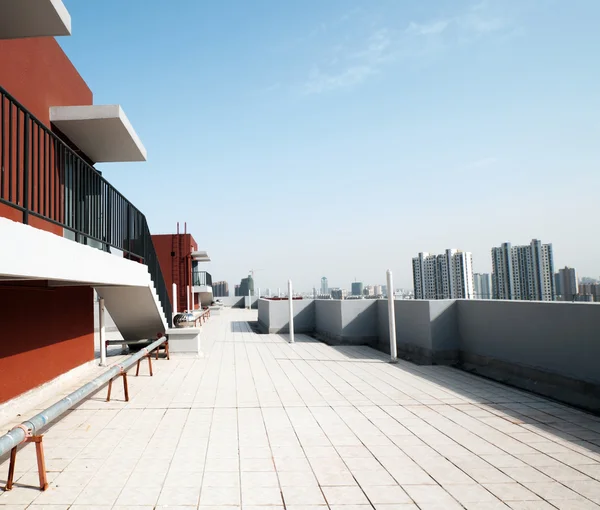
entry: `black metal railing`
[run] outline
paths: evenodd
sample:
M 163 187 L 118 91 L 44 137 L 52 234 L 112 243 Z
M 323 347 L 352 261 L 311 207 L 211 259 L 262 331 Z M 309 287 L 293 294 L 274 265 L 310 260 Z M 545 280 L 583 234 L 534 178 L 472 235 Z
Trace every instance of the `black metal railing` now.
M 87 162 L 0 86 L 0 204 L 6 204 L 21 212 L 23 224 L 33 223 L 32 218 L 38 218 L 64 229 L 64 235 L 78 242 L 109 252 L 111 247 L 123 252 L 124 257 L 147 265 L 168 322 L 171 326 L 172 311 L 171 305 L 145 216 L 107 181 L 102 176 L 94 167 Z
M 192 273 L 192 286 L 212 286 L 212 278 L 211 274 L 205 271 L 193 270 Z

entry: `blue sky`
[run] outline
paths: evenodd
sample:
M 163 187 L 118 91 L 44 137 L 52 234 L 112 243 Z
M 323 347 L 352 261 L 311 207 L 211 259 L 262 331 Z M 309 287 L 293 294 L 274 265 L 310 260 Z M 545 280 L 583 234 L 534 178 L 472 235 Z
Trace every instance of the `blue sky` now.
M 72 37 L 58 39 L 94 93 L 96 104 L 120 103 L 149 151 L 147 163 L 99 165 L 107 178 L 146 214 L 153 233 L 175 232 L 176 221 L 184 222 L 213 260 L 207 267 L 216 279 L 228 280 L 232 286 L 254 268 L 258 287 L 283 287 L 290 276 L 300 289 L 309 289 L 327 275 L 331 286 L 349 287 L 354 278 L 369 283 L 384 283 L 386 267 L 393 269 L 397 286 L 412 288 L 411 260 L 419 251 L 440 252 L 449 247 L 473 252 L 475 271 L 491 271 L 490 248 L 506 241 L 524 245 L 534 237 L 554 244 L 555 266 L 575 266 L 581 275 L 600 275 L 598 225 L 600 72 L 598 63 L 600 2 L 596 0 L 442 0 L 418 1 L 382 0 L 202 0 L 63 0 L 72 15 Z

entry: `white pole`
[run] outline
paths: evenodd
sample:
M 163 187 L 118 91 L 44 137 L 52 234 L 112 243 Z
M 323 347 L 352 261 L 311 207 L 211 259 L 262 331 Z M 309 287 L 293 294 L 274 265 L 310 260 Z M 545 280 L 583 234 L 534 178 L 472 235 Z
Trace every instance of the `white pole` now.
M 177 284 L 173 283 L 172 288 L 173 304 L 173 308 L 172 312 L 174 317 L 178 312 L 178 310 L 177 305 L 178 307 L 177 298 Z
M 259 298 L 260 298 L 260 288 L 257 289 L 256 297 Z
M 186 287 L 186 293 L 187 307 L 186 311 L 189 311 L 190 309 L 190 289 L 189 285 L 187 286 Z
M 290 343 L 294 343 L 294 321 L 293 302 L 293 298 L 292 281 L 288 279 L 288 289 L 289 311 L 289 325 L 290 339 Z
M 282 289 L 278 288 L 278 296 L 280 299 L 281 295 L 281 290 Z
M 393 279 L 391 270 L 387 269 L 387 284 L 389 325 L 390 347 L 390 357 L 391 355 L 390 363 L 396 363 L 397 361 L 396 328 L 395 321 L 395 312 Z
M 248 309 L 251 309 L 251 292 L 249 288 L 248 293 Z
M 106 366 L 106 345 L 105 316 L 105 308 L 104 299 L 100 298 L 98 302 L 99 312 L 99 332 L 100 354 L 100 366 Z

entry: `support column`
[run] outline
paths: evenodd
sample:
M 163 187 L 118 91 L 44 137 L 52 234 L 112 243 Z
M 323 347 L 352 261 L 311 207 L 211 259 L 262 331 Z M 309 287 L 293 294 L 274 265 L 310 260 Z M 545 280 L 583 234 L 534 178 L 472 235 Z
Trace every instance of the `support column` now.
M 105 306 L 104 299 L 100 298 L 98 302 L 99 320 L 99 332 L 100 354 L 100 366 L 106 366 L 106 360 L 107 356 L 106 349 L 106 339 L 105 316 Z
M 387 282 L 388 304 L 389 325 L 390 347 L 390 357 L 391 355 L 390 363 L 397 363 L 397 351 L 396 336 L 395 313 L 394 290 L 392 272 L 388 268 L 387 273 Z
M 293 299 L 293 294 L 292 281 L 288 279 L 288 290 L 289 312 L 289 325 L 290 339 L 290 343 L 294 343 L 294 322 Z

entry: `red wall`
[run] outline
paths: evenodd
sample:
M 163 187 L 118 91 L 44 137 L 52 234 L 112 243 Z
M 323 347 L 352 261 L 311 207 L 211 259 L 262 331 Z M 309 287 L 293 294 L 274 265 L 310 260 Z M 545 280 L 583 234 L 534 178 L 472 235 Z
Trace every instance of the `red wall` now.
M 30 39 L 0 40 L 0 85 L 20 102 L 43 123 L 49 126 L 49 106 L 90 105 L 94 102 L 92 92 L 54 38 L 28 38 Z
M 172 287 L 173 282 L 177 284 L 178 296 L 178 311 L 184 311 L 187 303 L 186 298 L 186 286 L 191 284 L 191 253 L 198 250 L 197 244 L 191 234 L 161 234 L 159 235 L 152 235 L 152 239 L 159 261 L 160 268 L 168 290 L 168 294 L 172 305 L 173 304 Z M 174 266 L 177 262 L 179 275 L 178 281 L 174 281 Z M 173 249 L 173 240 L 178 238 L 181 240 L 181 243 L 175 242 L 175 256 L 170 256 Z M 181 251 L 178 246 L 182 247 Z
M 0 284 L 0 404 L 24 392 L 34 388 L 94 358 L 94 329 L 93 290 L 88 287 L 69 287 L 57 288 L 37 287 L 25 287 L 25 283 Z
M 7 90 L 10 94 L 43 123 L 50 128 L 49 111 L 51 106 L 90 105 L 94 102 L 92 92 L 54 38 L 27 38 L 12 40 L 0 40 L 0 86 Z M 42 184 L 47 192 L 50 209 L 55 202 L 62 200 L 61 185 L 55 186 L 59 181 L 58 169 L 52 169 L 48 178 Z M 30 223 L 37 228 L 62 235 L 62 230 L 51 223 L 39 219 L 34 220 L 30 216 Z M 37 183 L 35 179 L 35 171 L 30 181 L 33 191 L 29 206 L 37 208 Z M 23 221 L 21 212 L 18 217 L 0 207 L 0 216 L 9 217 L 17 221 Z M 18 196 L 22 198 L 24 190 L 17 192 L 15 179 L 12 192 L 14 197 Z M 13 169 L 17 167 L 17 152 L 13 141 Z M 8 151 L 5 150 L 3 166 L 8 169 Z M 56 217 L 51 211 L 48 216 L 58 221 L 62 220 L 60 214 Z M 6 178 L 4 194 L 7 197 L 8 183 Z M 6 104 L 5 115 L 7 124 L 9 112 Z M 34 147 L 38 147 L 38 140 L 33 138 Z M 21 182 L 24 175 L 21 170 Z

